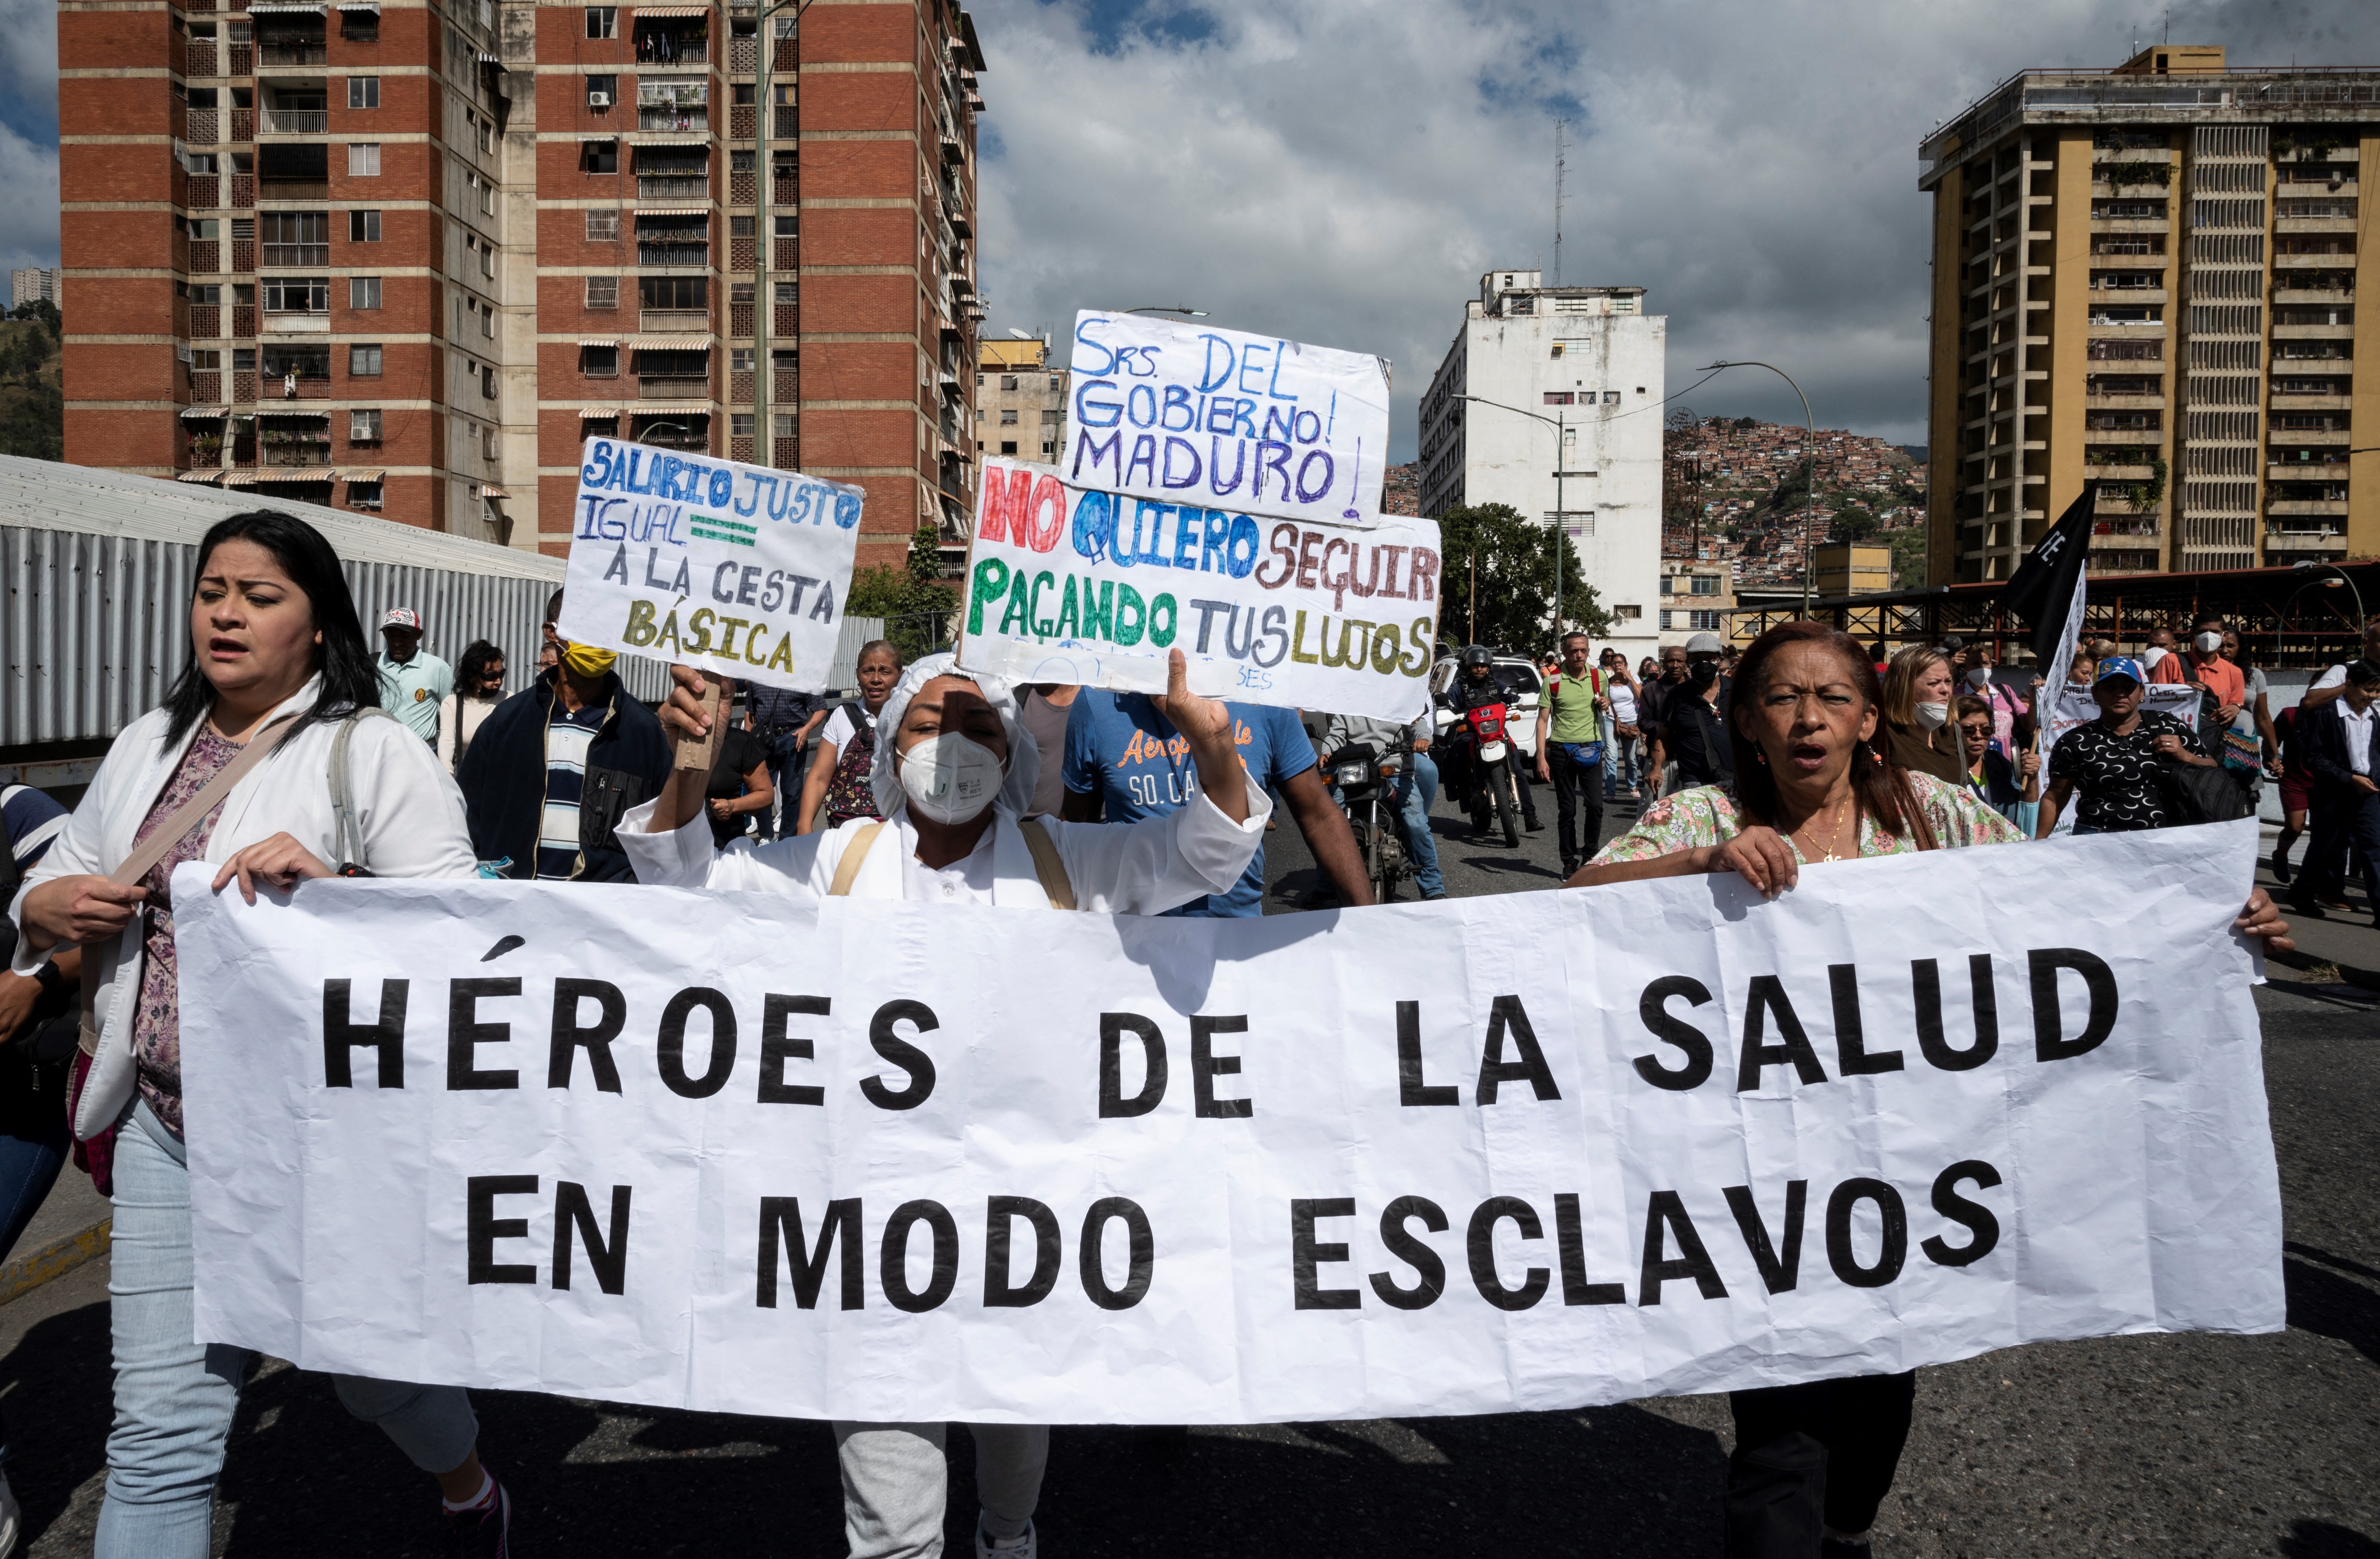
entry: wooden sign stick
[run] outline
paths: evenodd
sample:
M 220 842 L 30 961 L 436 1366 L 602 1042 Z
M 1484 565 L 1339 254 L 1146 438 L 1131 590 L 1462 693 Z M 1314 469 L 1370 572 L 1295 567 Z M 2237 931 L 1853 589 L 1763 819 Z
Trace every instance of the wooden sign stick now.
M 678 771 L 698 770 L 707 774 L 715 767 L 732 707 L 722 677 L 706 670 L 702 672 L 705 686 L 700 700 L 701 712 L 712 721 L 707 737 L 681 735 L 676 739 L 674 769 Z

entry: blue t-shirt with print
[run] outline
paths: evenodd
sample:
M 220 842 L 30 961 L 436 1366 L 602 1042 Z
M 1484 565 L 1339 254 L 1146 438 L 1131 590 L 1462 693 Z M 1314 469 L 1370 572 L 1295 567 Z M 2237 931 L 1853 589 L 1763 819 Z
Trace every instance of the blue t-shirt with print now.
M 1078 794 L 1101 794 L 1107 822 L 1132 822 L 1175 811 L 1197 791 L 1196 766 L 1185 742 L 1145 694 L 1085 689 L 1075 698 L 1067 720 L 1063 770 L 1065 788 Z M 1238 751 L 1253 785 L 1271 789 L 1316 766 L 1312 746 L 1293 709 L 1231 703 L 1224 706 L 1232 718 Z M 1165 912 L 1177 917 L 1255 917 L 1262 914 L 1264 856 L 1261 847 L 1238 883 L 1229 893 L 1206 896 Z

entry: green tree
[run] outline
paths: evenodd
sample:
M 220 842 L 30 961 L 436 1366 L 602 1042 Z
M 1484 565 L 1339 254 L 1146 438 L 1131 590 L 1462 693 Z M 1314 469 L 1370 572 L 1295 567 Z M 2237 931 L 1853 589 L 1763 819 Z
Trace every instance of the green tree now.
M 1883 527 L 1880 519 L 1864 504 L 1851 503 L 1837 511 L 1833 515 L 1828 539 L 1838 541 L 1861 542 L 1873 537 Z
M 879 565 L 856 572 L 844 608 L 846 614 L 884 618 L 887 637 L 899 647 L 906 661 L 942 648 L 959 602 L 956 592 L 941 580 L 938 531 L 927 524 L 913 533 L 905 566 Z
M 1576 550 L 1550 526 L 1529 521 L 1509 504 L 1488 503 L 1453 508 L 1439 515 L 1442 560 L 1439 634 L 1447 642 L 1504 644 L 1528 651 L 1543 647 L 1550 637 L 1556 568 L 1561 566 L 1561 608 L 1564 623 L 1600 637 L 1612 632 L 1613 619 L 1579 571 Z M 1473 612 L 1475 559 L 1476 564 L 1475 619 Z

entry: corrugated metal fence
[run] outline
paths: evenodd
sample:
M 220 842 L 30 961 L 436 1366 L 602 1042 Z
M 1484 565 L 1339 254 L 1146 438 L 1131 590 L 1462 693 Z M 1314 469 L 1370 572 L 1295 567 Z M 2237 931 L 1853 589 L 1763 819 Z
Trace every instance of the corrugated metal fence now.
M 188 659 L 188 612 L 197 563 L 196 546 L 67 531 L 0 526 L 0 747 L 111 737 L 130 720 L 163 702 L 168 685 Z M 504 650 L 509 689 L 525 687 L 533 670 L 550 582 L 352 560 L 344 568 L 369 642 L 377 649 L 376 624 L 388 607 L 407 605 L 423 614 L 430 650 L 453 664 L 473 639 L 486 638 Z M 880 618 L 844 618 L 832 672 L 834 686 L 854 686 L 857 647 L 883 634 Z M 666 692 L 666 668 L 650 659 L 624 656 L 619 666 L 631 694 L 650 704 Z

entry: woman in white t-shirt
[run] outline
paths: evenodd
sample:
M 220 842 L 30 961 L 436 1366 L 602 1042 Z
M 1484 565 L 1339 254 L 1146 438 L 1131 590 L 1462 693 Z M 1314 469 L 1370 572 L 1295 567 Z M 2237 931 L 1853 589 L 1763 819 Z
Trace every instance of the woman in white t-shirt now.
M 1627 799 L 1642 799 L 1635 767 L 1640 733 L 1638 703 L 1641 687 L 1637 676 L 1630 671 L 1624 652 L 1608 648 L 1602 658 L 1614 731 L 1609 761 L 1604 765 L 1607 798 L 1617 798 L 1623 784 L 1627 787 Z
M 456 674 L 455 690 L 441 703 L 436 754 L 450 775 L 457 774 L 465 755 L 480 724 L 503 699 L 505 667 L 504 650 L 486 640 L 474 641 L 463 654 Z

